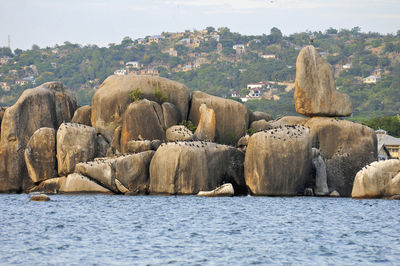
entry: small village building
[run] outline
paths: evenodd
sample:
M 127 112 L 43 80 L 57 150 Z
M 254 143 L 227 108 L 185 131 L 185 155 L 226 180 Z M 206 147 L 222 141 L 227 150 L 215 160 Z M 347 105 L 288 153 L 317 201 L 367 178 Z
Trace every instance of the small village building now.
M 177 57 L 178 55 L 177 51 L 175 50 L 173 49 L 175 48 L 170 48 L 168 51 L 169 56 Z
M 387 150 L 390 154 L 390 158 L 399 159 L 400 157 L 400 138 L 396 138 L 387 134 L 387 131 L 381 129 L 376 131 L 378 147 L 377 148 L 378 150 L 378 154 L 381 154 L 383 159 L 383 153 L 386 151 L 381 151 L 384 145 Z
M 192 39 L 188 38 L 185 38 L 179 41 L 179 43 L 183 45 L 187 45 L 188 46 L 192 44 Z
M 28 84 L 30 82 L 28 80 L 20 79 L 19 81 L 18 79 L 15 83 L 16 85 L 23 86 Z
M 140 44 L 146 44 L 146 39 L 142 38 L 141 38 L 137 40 L 137 43 Z
M 343 69 L 350 69 L 352 65 L 353 64 L 350 63 L 343 65 Z
M 7 64 L 10 59 L 10 57 L 6 57 L 8 56 L 4 57 L 1 57 L 0 60 L 0 64 Z
M 363 79 L 363 83 L 366 84 L 376 84 L 378 80 L 379 81 L 381 79 L 380 77 L 373 75 L 371 75 Z
M 239 55 L 244 53 L 245 51 L 245 45 L 241 44 L 236 44 L 235 46 L 234 44 L 232 48 L 237 52 L 235 53 Z
M 276 55 L 272 54 L 265 54 L 261 56 L 262 58 L 267 59 L 276 59 Z
M 135 68 L 139 69 L 140 67 L 140 66 L 139 62 L 135 61 L 130 61 L 125 64 L 126 68 Z
M 127 75 L 127 70 L 125 69 L 118 69 L 114 71 L 114 74 L 117 75 L 122 76 L 123 75 Z
M 10 87 L 7 82 L 0 82 L 0 86 L 3 91 L 10 91 Z
M 232 91 L 231 93 L 231 97 L 234 98 L 241 98 L 241 95 L 239 91 Z
M 150 37 L 149 38 L 149 43 L 154 43 L 152 42 L 157 43 L 158 43 L 164 39 L 165 39 L 165 37 L 160 35 L 155 35 Z

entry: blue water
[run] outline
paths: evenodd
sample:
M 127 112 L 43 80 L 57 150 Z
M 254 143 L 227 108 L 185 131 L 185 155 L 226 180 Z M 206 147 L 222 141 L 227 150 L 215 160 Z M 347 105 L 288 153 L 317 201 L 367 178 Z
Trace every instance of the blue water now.
M 163 264 L 198 265 L 299 264 L 305 265 L 338 264 L 400 264 L 400 201 L 378 200 L 358 200 L 335 198 L 319 198 L 297 197 L 292 198 L 250 197 L 216 198 L 200 198 L 193 196 L 139 196 L 135 197 L 95 195 L 53 195 L 50 202 L 29 202 L 29 195 L 0 195 L 0 264 L 46 265 L 63 264 L 85 265 L 90 264 L 113 265 L 158 265 Z

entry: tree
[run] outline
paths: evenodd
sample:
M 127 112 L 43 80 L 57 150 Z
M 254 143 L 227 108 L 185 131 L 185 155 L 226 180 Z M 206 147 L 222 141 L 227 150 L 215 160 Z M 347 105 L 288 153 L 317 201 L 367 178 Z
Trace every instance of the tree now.
M 40 50 L 40 47 L 38 45 L 34 44 L 33 44 L 31 49 L 35 51 Z
M 272 29 L 271 27 L 269 38 L 270 36 L 270 42 L 273 43 L 277 43 L 281 41 L 283 36 L 281 31 L 278 28 L 274 27 Z
M 207 26 L 209 27 L 206 27 L 207 32 L 210 33 L 215 31 L 215 28 L 211 26 Z
M 327 30 L 326 29 L 326 34 L 337 34 L 338 32 L 338 30 L 331 27 Z

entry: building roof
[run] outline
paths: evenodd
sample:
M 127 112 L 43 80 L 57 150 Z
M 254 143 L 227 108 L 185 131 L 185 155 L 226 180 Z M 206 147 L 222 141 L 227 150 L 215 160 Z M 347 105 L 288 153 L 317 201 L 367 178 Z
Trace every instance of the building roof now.
M 396 138 L 392 136 L 385 134 L 377 134 L 378 146 L 378 151 L 380 146 L 381 147 L 382 144 L 387 145 L 400 145 L 400 138 Z

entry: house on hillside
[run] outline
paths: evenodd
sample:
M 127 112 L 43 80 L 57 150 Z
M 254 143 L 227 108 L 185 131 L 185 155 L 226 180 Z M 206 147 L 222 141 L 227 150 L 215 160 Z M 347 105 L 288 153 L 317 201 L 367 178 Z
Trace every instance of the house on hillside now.
M 125 69 L 118 69 L 114 71 L 114 75 L 117 75 L 122 76 L 123 75 L 127 75 L 127 70 Z
M 140 44 L 146 44 L 146 39 L 144 38 L 139 38 L 141 39 L 137 39 L 137 43 Z
M 363 83 L 366 84 L 376 84 L 378 80 L 379 81 L 381 79 L 380 77 L 373 75 L 371 75 L 363 79 Z
M 177 43 L 188 46 L 192 44 L 192 39 L 188 38 L 183 38 L 185 39 L 182 39 Z
M 234 98 L 241 98 L 241 95 L 239 91 L 231 91 L 231 97 Z
M 7 56 L 5 57 L 1 57 L 0 60 L 0 64 L 7 64 L 10 59 L 11 58 Z
M 16 85 L 23 86 L 29 84 L 29 81 L 28 80 L 20 79 L 21 80 L 16 80 L 15 83 Z
M 178 54 L 176 50 L 173 49 L 175 48 L 170 48 L 168 51 L 169 56 L 176 57 L 178 56 Z
M 149 43 L 154 43 L 152 42 L 157 43 L 158 43 L 164 39 L 165 39 L 165 37 L 160 35 L 155 35 L 150 37 L 149 38 Z
M 125 64 L 126 68 L 135 68 L 139 69 L 140 67 L 140 66 L 139 62 L 135 61 L 130 61 Z
M 236 51 L 237 56 L 238 55 L 243 54 L 245 51 L 245 45 L 241 44 L 236 44 L 235 46 L 234 44 L 232 48 Z
M 375 132 L 377 136 L 378 152 L 381 156 L 381 158 L 384 158 L 384 153 L 387 151 L 383 150 L 383 151 L 381 150 L 386 148 L 390 155 L 390 158 L 399 159 L 400 157 L 400 138 L 396 138 L 387 134 L 387 131 L 383 130 L 379 129 L 381 130 L 376 130 Z M 384 148 L 382 147 L 385 146 Z
M 350 69 L 352 65 L 353 64 L 349 63 L 342 66 L 344 67 L 341 68 L 346 69 Z
M 272 88 L 272 84 L 267 81 L 262 81 L 264 82 L 251 83 L 247 84 L 247 89 L 252 89 L 256 88 L 263 89 L 268 89 Z
M 10 87 L 7 82 L 0 82 L 0 86 L 3 91 L 10 91 Z
M 265 54 L 261 56 L 262 58 L 267 59 L 276 59 L 276 55 L 272 54 Z

